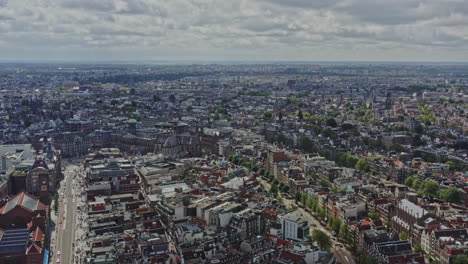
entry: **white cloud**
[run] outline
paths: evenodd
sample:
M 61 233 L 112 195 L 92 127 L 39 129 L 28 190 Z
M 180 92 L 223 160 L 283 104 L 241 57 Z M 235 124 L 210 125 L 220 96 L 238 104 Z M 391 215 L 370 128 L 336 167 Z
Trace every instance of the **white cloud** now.
M 468 6 L 464 0 L 317 0 L 131 0 L 18 0 L 10 1 L 0 0 L 0 58 L 11 60 L 63 59 L 104 60 L 152 60 L 160 58 L 182 60 L 198 59 L 314 60 L 468 60 Z

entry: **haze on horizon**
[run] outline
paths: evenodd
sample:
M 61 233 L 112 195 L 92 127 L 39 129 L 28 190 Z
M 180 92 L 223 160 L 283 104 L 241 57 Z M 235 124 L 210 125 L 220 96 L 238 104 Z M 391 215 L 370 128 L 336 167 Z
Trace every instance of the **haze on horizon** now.
M 148 61 L 165 60 L 188 61 L 192 60 L 213 61 L 237 61 L 241 60 L 256 61 L 445 61 L 468 62 L 468 2 L 464 0 L 250 0 L 75 0 L 0 0 L 0 61 L 46 61 L 55 60 L 86 61 Z

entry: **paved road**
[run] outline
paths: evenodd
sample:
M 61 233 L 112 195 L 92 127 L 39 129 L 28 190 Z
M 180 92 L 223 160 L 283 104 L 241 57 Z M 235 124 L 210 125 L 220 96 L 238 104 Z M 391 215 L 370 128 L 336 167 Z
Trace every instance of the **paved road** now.
M 78 166 L 71 164 L 64 163 L 64 178 L 58 191 L 59 199 L 60 199 L 58 215 L 58 219 L 55 230 L 56 234 L 56 239 L 53 263 L 57 263 L 55 259 L 60 259 L 60 263 L 72 263 L 72 246 L 74 238 L 75 221 L 76 215 L 75 216 L 76 208 L 75 202 L 73 198 L 74 196 L 72 192 L 72 179 Z M 57 255 L 58 251 L 60 251 L 62 255 Z M 64 194 L 62 199 L 62 193 Z
M 320 230 L 325 233 L 332 237 L 332 234 L 323 226 L 321 224 L 314 216 L 303 209 L 299 207 L 295 200 L 288 199 L 283 196 L 283 201 L 284 205 L 288 208 L 293 206 L 298 208 L 297 211 L 302 214 L 312 227 L 310 228 Z M 349 264 L 357 264 L 354 260 L 353 255 L 347 249 L 338 247 L 336 244 L 340 244 L 337 242 L 332 240 L 333 243 L 332 250 L 336 258 L 338 263 Z M 257 179 L 262 185 L 265 189 L 269 190 L 271 185 L 267 182 L 259 178 Z

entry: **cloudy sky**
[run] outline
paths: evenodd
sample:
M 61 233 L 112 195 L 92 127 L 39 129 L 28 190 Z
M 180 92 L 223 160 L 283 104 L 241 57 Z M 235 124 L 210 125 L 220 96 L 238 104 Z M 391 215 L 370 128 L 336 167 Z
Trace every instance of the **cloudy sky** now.
M 0 0 L 0 61 L 20 60 L 25 61 L 48 60 L 136 60 L 147 61 L 170 60 L 238 60 L 261 61 L 278 60 L 303 61 L 468 61 L 468 0 Z

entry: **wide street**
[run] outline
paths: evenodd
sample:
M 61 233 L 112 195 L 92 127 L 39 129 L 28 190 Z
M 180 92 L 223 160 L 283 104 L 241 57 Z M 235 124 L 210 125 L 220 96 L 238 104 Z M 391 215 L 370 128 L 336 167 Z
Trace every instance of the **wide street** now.
M 73 253 L 72 255 L 74 237 L 75 233 L 76 203 L 73 190 L 73 177 L 77 172 L 79 166 L 63 161 L 63 170 L 64 178 L 61 183 L 58 191 L 59 199 L 59 207 L 55 224 L 55 240 L 52 247 L 53 257 L 52 256 L 53 263 L 72 263 Z
M 333 237 L 330 231 L 323 227 L 321 223 L 311 214 L 303 209 L 297 204 L 295 200 L 288 199 L 285 197 L 283 197 L 283 203 L 287 208 L 292 207 L 297 207 L 297 211 L 309 222 L 309 226 L 313 229 L 317 229 L 327 234 L 331 238 Z M 332 239 L 332 248 L 331 250 L 334 254 L 336 258 L 338 263 L 347 264 L 356 264 L 352 254 L 346 249 L 338 246 L 338 242 Z M 269 183 L 259 178 L 257 178 L 264 188 L 264 189 L 269 190 L 271 186 Z

